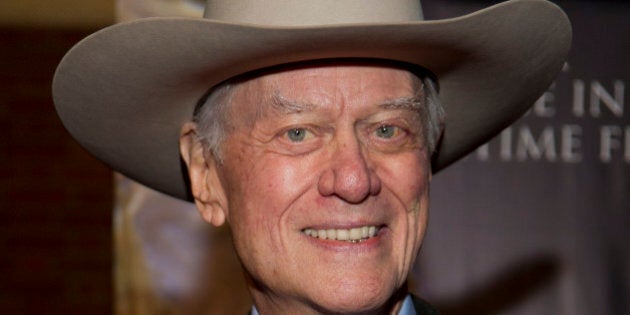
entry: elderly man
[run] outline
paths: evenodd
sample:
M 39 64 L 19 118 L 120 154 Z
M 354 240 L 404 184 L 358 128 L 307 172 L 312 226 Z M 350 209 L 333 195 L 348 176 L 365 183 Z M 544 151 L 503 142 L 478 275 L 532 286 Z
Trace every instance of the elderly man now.
M 228 221 L 254 304 L 253 314 L 435 314 L 432 306 L 408 294 L 406 280 L 422 242 L 427 223 L 430 176 L 465 155 L 520 116 L 552 80 L 562 64 L 570 43 L 570 28 L 563 12 L 547 1 L 510 1 L 458 19 L 423 22 L 419 3 L 411 1 L 288 1 L 208 0 L 204 19 L 149 19 L 109 27 L 85 39 L 69 52 L 57 70 L 54 86 L 56 107 L 65 125 L 79 142 L 111 167 L 151 187 L 180 198 L 194 201 L 204 220 L 218 226 Z

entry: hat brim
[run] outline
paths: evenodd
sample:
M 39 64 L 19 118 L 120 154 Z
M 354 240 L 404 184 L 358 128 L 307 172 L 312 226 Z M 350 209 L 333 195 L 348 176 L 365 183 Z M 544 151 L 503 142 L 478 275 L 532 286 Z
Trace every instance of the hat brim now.
M 210 87 L 228 78 L 253 70 L 286 63 L 329 58 L 374 58 L 396 60 L 416 64 L 428 69 L 438 78 L 441 99 L 446 112 L 445 133 L 432 165 L 433 172 L 437 172 L 475 149 L 520 117 L 550 84 L 561 68 L 570 47 L 571 27 L 565 14 L 555 5 L 545 1 L 517 0 L 502 3 L 468 15 L 452 19 L 373 25 L 337 25 L 298 27 L 270 27 L 235 24 L 205 19 L 179 18 L 151 18 L 115 25 L 94 33 L 73 47 L 62 60 L 55 74 L 53 85 L 53 96 L 57 111 L 66 128 L 87 150 L 115 170 L 152 188 L 181 199 L 190 199 L 186 173 L 179 154 L 178 140 L 181 126 L 191 120 L 194 106 Z

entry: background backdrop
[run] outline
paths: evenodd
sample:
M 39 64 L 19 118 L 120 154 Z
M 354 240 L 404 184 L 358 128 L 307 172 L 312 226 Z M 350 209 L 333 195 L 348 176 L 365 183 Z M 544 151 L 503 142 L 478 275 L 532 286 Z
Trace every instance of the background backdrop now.
M 480 314 L 629 314 L 630 280 L 630 142 L 630 109 L 623 105 L 630 68 L 630 31 L 628 2 L 600 1 L 557 1 L 571 18 L 574 29 L 574 43 L 568 62 L 556 81 L 523 119 L 465 160 L 435 177 L 430 231 L 416 269 L 417 287 L 446 311 L 464 314 L 464 310 Z M 431 17 L 443 17 L 477 8 L 490 2 L 471 2 L 433 1 Z
M 523 119 L 472 155 L 434 177 L 429 232 L 411 278 L 412 288 L 448 314 L 630 314 L 630 264 L 630 118 L 624 100 L 630 65 L 626 58 L 630 53 L 630 5 L 623 1 L 556 1 L 568 14 L 574 26 L 574 45 L 566 67 L 549 90 Z M 5 254 L 0 263 L 0 310 L 7 314 L 44 313 L 195 314 L 244 313 L 249 307 L 239 267 L 230 247 L 229 231 L 206 226 L 190 206 L 117 177 L 112 221 L 112 174 L 78 147 L 67 135 L 56 118 L 50 99 L 50 81 L 56 63 L 74 42 L 112 20 L 113 3 L 94 1 L 92 7 L 61 0 L 61 10 L 33 1 L 5 1 L 0 8 L 1 85 L 0 90 L 0 116 L 4 133 L 0 139 L 0 234 L 0 250 Z M 117 13 L 120 19 L 166 14 L 189 15 L 200 14 L 198 0 L 120 0 Z M 427 20 L 462 15 L 498 1 L 451 1 L 423 0 Z

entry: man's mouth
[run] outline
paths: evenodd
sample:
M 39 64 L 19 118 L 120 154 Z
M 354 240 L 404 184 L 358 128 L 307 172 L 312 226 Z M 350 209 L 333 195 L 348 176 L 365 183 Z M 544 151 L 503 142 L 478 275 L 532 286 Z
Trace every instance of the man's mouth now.
M 373 226 L 362 226 L 348 229 L 317 229 L 307 228 L 301 231 L 307 235 L 315 238 L 332 240 L 343 241 L 353 243 L 358 243 L 369 239 L 377 235 L 381 227 Z

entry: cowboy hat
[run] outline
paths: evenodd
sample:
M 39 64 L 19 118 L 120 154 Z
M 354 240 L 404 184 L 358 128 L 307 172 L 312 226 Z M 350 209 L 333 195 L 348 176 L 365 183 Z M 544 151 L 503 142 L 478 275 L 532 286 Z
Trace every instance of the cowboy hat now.
M 330 58 L 370 58 L 400 61 L 421 66 L 436 76 L 440 89 L 440 98 L 446 111 L 445 134 L 431 166 L 434 173 L 451 164 L 488 140 L 521 116 L 549 85 L 561 68 L 570 47 L 571 29 L 567 17 L 556 5 L 544 0 L 516 0 L 504 2 L 468 15 L 449 19 L 424 21 L 419 1 L 403 0 L 319 0 L 315 1 L 281 0 L 207 0 L 204 18 L 147 18 L 111 26 L 94 33 L 74 46 L 61 61 L 56 71 L 53 84 L 53 96 L 57 111 L 66 128 L 81 145 L 112 168 L 152 188 L 182 199 L 190 199 L 185 169 L 182 165 L 178 147 L 179 131 L 184 122 L 191 120 L 194 107 L 209 88 L 229 78 L 254 70 L 287 63 Z

